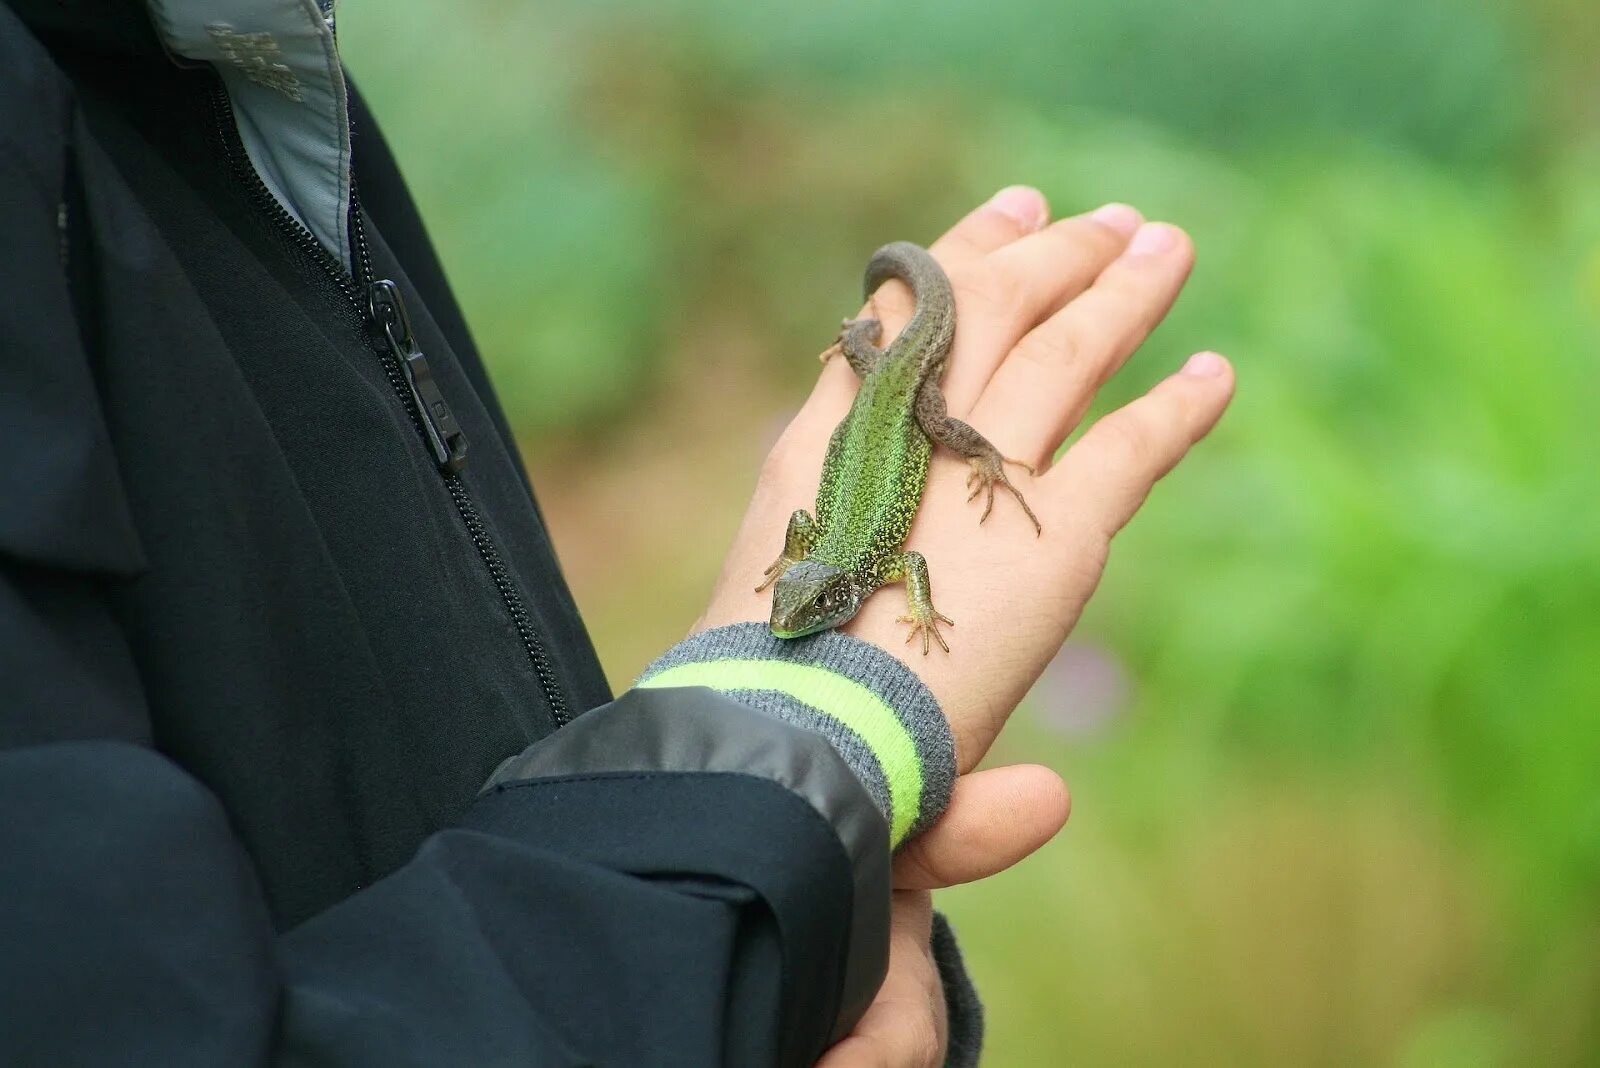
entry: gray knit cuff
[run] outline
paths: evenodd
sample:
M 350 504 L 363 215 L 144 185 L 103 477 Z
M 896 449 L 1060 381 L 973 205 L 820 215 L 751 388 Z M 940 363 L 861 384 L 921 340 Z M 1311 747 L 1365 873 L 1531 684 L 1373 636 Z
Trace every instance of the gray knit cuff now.
M 953 930 L 943 912 L 934 911 L 931 933 L 931 947 L 945 996 L 948 1022 L 948 1045 L 944 1068 L 975 1068 L 979 1063 L 983 1045 L 985 1026 L 983 1005 L 967 969 Z
M 831 631 L 800 639 L 779 639 L 762 623 L 740 623 L 700 633 L 673 647 L 646 670 L 637 684 L 642 687 L 707 686 L 781 720 L 822 733 L 854 770 L 891 826 L 891 843 L 896 846 L 925 829 L 946 809 L 956 776 L 954 743 L 945 717 L 926 686 L 896 658 L 872 644 Z

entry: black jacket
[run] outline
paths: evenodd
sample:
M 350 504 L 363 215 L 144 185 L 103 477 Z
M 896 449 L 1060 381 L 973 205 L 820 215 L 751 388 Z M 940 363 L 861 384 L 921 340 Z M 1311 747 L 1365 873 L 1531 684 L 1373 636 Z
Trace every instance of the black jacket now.
M 353 102 L 354 166 L 372 278 L 394 279 L 439 389 L 470 446 L 464 471 L 441 471 L 406 383 L 364 314 L 362 284 L 297 239 L 253 186 L 210 69 L 183 69 L 164 54 L 136 1 L 12 0 L 0 9 L 0 641 L 0 1063 L 744 1064 L 807 1063 L 859 1015 L 886 965 L 887 851 L 883 819 L 825 741 L 705 691 L 638 691 L 613 704 L 472 341 L 388 151 L 360 100 Z M 479 796 L 497 765 L 533 744 L 543 774 L 529 780 L 512 767 Z

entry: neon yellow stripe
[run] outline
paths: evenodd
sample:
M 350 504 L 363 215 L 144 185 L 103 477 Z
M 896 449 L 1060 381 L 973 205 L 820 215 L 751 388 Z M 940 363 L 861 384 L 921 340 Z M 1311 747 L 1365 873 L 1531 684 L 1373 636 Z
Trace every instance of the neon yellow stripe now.
M 913 739 L 891 707 L 869 688 L 821 667 L 755 659 L 727 659 L 677 665 L 639 684 L 643 688 L 703 686 L 721 691 L 738 690 L 770 690 L 782 692 L 842 722 L 863 739 L 878 761 L 887 782 L 892 807 L 891 844 L 898 845 L 913 824 L 920 808 L 923 783 L 921 763 Z

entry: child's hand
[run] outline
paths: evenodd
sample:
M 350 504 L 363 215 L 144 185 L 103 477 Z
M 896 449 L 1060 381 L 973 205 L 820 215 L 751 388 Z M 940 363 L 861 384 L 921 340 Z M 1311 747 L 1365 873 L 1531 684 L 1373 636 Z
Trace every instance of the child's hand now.
M 1067 819 L 1070 805 L 1063 783 L 1051 770 L 1036 766 L 1023 765 L 975 772 L 959 778 L 948 810 L 934 826 L 896 854 L 894 871 L 896 891 L 891 898 L 890 953 L 886 977 L 872 1004 L 850 1034 L 825 1055 L 817 1068 L 937 1068 L 944 1064 L 949 1034 L 946 994 L 930 941 L 932 921 L 931 890 L 979 880 L 1000 871 L 1036 851 L 1058 832 Z
M 958 308 L 957 338 L 943 385 L 951 414 L 969 422 L 1007 455 L 1037 465 L 1036 478 L 1017 470 L 1012 478 L 1043 524 L 1040 537 L 1015 501 L 1001 494 L 987 523 L 978 526 L 983 501 L 966 502 L 967 464 L 936 449 L 927 488 L 907 546 L 927 557 L 936 607 L 954 620 L 948 654 L 905 645 L 905 592 L 889 586 L 870 598 L 845 631 L 892 651 L 925 681 L 950 719 L 961 772 L 974 768 L 1019 702 L 1060 647 L 1101 577 L 1111 537 L 1135 514 L 1153 485 L 1218 421 L 1234 390 L 1233 370 L 1219 355 L 1201 354 L 1140 399 L 1098 421 L 1052 468 L 1051 458 L 1085 413 L 1099 387 L 1116 372 L 1165 315 L 1187 278 L 1195 255 L 1186 234 L 1168 224 L 1145 223 L 1134 209 L 1115 205 L 1046 226 L 1047 207 L 1037 191 L 1013 186 L 968 216 L 931 247 L 953 282 Z M 782 547 L 787 518 L 795 509 L 813 507 L 827 438 L 849 408 L 857 382 L 844 360 L 831 360 L 814 391 L 771 454 L 700 629 L 768 617 L 771 596 L 753 592 L 765 567 Z M 883 320 L 885 345 L 912 313 L 910 293 L 896 281 L 873 297 L 873 315 Z

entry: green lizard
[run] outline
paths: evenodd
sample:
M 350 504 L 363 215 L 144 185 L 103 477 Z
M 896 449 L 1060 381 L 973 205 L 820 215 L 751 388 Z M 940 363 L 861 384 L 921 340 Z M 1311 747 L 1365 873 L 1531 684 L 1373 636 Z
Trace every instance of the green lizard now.
M 825 457 L 814 518 L 803 509 L 790 516 L 783 552 L 767 571 L 757 593 L 776 582 L 770 625 L 776 637 L 794 638 L 843 624 L 855 615 L 868 596 L 884 584 L 903 581 L 907 587 L 909 614 L 899 620 L 912 625 L 907 642 L 921 634 L 924 655 L 928 654 L 930 634 L 947 653 L 949 648 L 937 625 L 954 623 L 933 607 L 926 560 L 920 553 L 902 551 L 924 491 L 933 443 L 944 444 L 972 464 L 969 501 L 988 490 L 981 523 L 990 516 L 997 483 L 1014 495 L 1041 534 L 1037 518 L 1004 472 L 1003 463 L 1015 463 L 1033 473 L 1031 465 L 1008 459 L 972 427 L 949 415 L 939 383 L 954 340 L 956 320 L 952 288 L 946 275 L 927 250 L 901 241 L 877 250 L 864 273 L 868 299 L 888 279 L 899 278 L 911 286 L 916 306 L 913 316 L 891 345 L 880 349 L 881 322 L 871 318 L 845 321 L 836 344 L 822 354 L 823 361 L 841 353 L 862 381 L 852 408 L 833 433 Z

